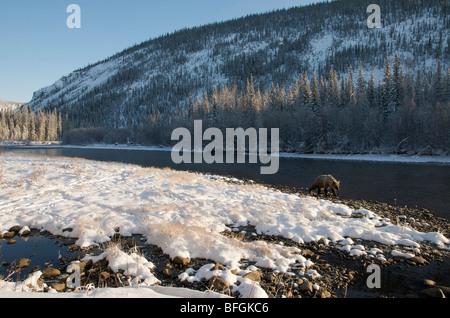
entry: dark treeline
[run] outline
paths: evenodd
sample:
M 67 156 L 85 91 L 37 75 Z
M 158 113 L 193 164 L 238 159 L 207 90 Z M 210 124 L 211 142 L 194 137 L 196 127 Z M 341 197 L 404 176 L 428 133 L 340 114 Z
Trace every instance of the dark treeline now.
M 11 110 L 2 110 L 0 114 L 0 141 L 58 141 L 61 139 L 63 130 L 63 123 L 62 114 L 56 111 L 56 108 L 52 111 L 42 111 L 40 110 L 36 113 L 32 112 L 29 107 L 23 106 L 22 108 L 15 111 Z
M 274 84 L 267 90 L 262 90 L 254 84 L 252 76 L 246 81 L 245 89 L 239 90 L 237 86 L 217 88 L 210 93 L 195 100 L 191 97 L 187 109 L 178 111 L 175 117 L 166 118 L 164 114 L 149 116 L 135 132 L 133 138 L 141 143 L 162 144 L 170 144 L 170 136 L 173 129 L 180 126 L 193 129 L 193 119 L 202 119 L 204 130 L 209 126 L 221 128 L 232 127 L 280 128 L 280 146 L 282 151 L 311 152 L 366 153 L 448 154 L 450 147 L 450 69 L 442 70 L 440 64 L 433 73 L 408 74 L 403 72 L 399 59 L 396 55 L 394 61 L 387 58 L 385 64 L 385 73 L 383 81 L 377 85 L 372 72 L 365 73 L 362 66 L 355 70 L 350 67 L 348 76 L 339 80 L 336 71 L 331 68 L 327 77 L 304 73 L 300 78 L 295 78 L 289 87 L 284 87 Z

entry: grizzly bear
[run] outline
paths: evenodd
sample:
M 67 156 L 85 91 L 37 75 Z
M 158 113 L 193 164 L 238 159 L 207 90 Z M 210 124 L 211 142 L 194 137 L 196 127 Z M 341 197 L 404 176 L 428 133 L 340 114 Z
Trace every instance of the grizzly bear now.
M 312 186 L 310 187 L 309 192 L 310 196 L 313 190 L 318 189 L 318 195 L 319 197 L 323 189 L 326 197 L 328 194 L 328 188 L 331 188 L 332 191 L 334 196 L 337 197 L 337 191 L 339 190 L 340 186 L 340 181 L 338 181 L 331 175 L 323 175 L 316 178 Z

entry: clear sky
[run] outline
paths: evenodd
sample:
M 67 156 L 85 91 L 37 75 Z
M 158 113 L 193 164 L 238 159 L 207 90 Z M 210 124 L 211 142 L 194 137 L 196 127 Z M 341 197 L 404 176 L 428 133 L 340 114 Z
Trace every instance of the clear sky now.
M 305 5 L 320 1 L 314 0 L 137 0 L 119 1 L 115 0 L 0 0 L 0 100 L 8 100 L 22 102 L 29 102 L 34 91 L 52 84 L 62 76 L 87 65 L 104 59 L 137 43 L 187 27 L 196 26 L 218 21 L 223 21 L 255 13 L 261 13 L 283 8 Z M 66 22 L 71 13 L 67 13 L 67 7 L 71 4 L 77 4 L 81 10 L 81 29 L 68 29 Z

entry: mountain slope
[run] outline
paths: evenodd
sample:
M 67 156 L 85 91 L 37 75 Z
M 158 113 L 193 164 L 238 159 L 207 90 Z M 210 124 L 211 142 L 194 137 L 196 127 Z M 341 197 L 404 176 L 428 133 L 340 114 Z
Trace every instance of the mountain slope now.
M 35 110 L 56 108 L 70 119 L 69 127 L 105 127 L 122 130 L 120 134 L 136 142 L 169 144 L 171 131 L 178 126 L 190 126 L 194 118 L 205 120 L 208 124 L 223 128 L 236 126 L 253 127 L 281 127 L 281 148 L 288 151 L 399 152 L 424 153 L 445 153 L 450 146 L 450 137 L 448 131 L 450 91 L 449 0 L 378 1 L 381 11 L 381 28 L 368 29 L 367 24 L 369 0 L 338 0 L 330 2 L 261 14 L 184 30 L 141 43 L 107 59 L 73 72 L 50 86 L 35 92 L 29 105 Z
M 405 67 L 414 70 L 431 67 L 440 58 L 448 67 L 449 55 L 449 19 L 443 1 L 379 1 L 382 9 L 382 29 L 368 29 L 366 25 L 368 1 L 356 0 L 327 3 L 251 16 L 227 22 L 184 30 L 137 45 L 94 65 L 75 71 L 52 85 L 35 92 L 30 104 L 34 109 L 55 107 L 81 119 L 81 123 L 125 127 L 139 123 L 138 118 L 149 114 L 171 112 L 177 106 L 186 108 L 189 92 L 198 97 L 217 86 L 230 85 L 235 81 L 241 86 L 252 74 L 256 84 L 267 87 L 272 82 L 286 85 L 306 71 L 317 70 L 319 74 L 327 74 L 331 66 L 340 73 L 346 73 L 350 64 L 356 69 L 361 59 L 367 71 L 374 67 L 376 77 L 380 80 L 386 55 L 392 56 L 397 50 Z M 82 116 L 87 113 L 91 114 L 88 119 Z

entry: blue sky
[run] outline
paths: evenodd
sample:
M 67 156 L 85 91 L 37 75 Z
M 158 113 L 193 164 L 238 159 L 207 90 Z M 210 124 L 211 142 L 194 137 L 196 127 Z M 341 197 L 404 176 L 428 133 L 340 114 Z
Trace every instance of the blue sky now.
M 125 1 L 107 0 L 0 0 L 0 99 L 22 102 L 29 102 L 34 91 L 52 84 L 61 77 L 77 69 L 106 58 L 134 44 L 187 27 L 197 26 L 217 21 L 223 21 L 253 13 L 260 13 L 282 8 L 305 5 L 316 2 L 318 0 L 165 0 L 131 0 Z M 71 3 L 79 5 L 81 12 L 81 29 L 69 29 L 65 23 L 70 14 L 65 11 Z

